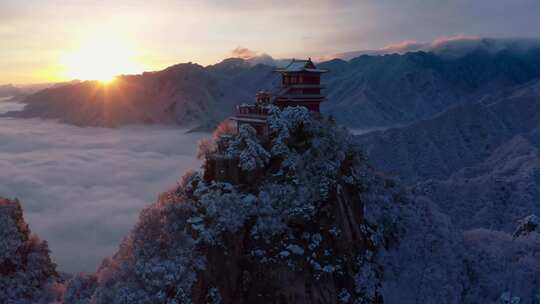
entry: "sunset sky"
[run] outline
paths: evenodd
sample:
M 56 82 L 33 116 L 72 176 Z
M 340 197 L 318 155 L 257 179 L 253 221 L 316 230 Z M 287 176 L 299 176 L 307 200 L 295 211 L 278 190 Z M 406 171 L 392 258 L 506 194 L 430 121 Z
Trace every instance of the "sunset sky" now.
M 374 49 L 405 40 L 428 41 L 444 36 L 467 35 L 497 37 L 540 37 L 540 0 L 431 0 L 345 0 L 341 1 L 309 0 L 286 1 L 194 0 L 117 1 L 1 0 L 0 5 L 0 84 L 9 83 L 22 84 L 78 79 L 104 78 L 115 73 L 138 73 L 145 70 L 157 70 L 176 63 L 192 61 L 202 64 L 211 64 L 231 55 L 236 47 L 245 47 L 256 53 L 267 53 L 276 58 L 314 56 L 365 49 Z

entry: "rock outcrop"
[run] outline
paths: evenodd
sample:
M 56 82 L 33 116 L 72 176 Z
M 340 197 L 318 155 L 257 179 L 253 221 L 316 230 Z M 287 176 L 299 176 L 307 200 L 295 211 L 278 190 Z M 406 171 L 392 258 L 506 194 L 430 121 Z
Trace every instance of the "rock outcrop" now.
M 17 200 L 13 201 L 0 198 L 0 303 L 45 303 L 55 300 L 55 285 L 60 277 L 55 269 L 56 265 L 50 259 L 47 243 L 32 235 L 28 226 L 24 221 L 22 208 Z

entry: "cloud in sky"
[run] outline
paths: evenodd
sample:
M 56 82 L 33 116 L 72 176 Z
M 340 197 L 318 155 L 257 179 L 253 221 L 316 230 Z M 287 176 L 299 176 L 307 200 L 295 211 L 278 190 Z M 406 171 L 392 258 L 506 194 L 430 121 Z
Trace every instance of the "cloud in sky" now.
M 534 48 L 540 48 L 540 38 L 484 38 L 476 36 L 469 36 L 459 35 L 448 37 L 440 37 L 431 42 L 420 42 L 412 40 L 404 41 L 388 45 L 379 49 L 371 50 L 364 50 L 324 55 L 316 58 L 317 61 L 325 61 L 337 58 L 347 60 L 363 55 L 403 54 L 409 52 L 423 51 L 426 52 L 433 52 L 447 56 L 460 56 L 472 50 L 479 49 L 491 52 L 496 52 L 504 50 L 521 51 L 525 51 Z
M 249 59 L 258 55 L 258 53 L 257 52 L 244 47 L 238 47 L 233 50 L 232 50 L 231 54 L 233 57 L 245 59 Z
M 276 66 L 282 63 L 281 61 L 277 61 L 271 56 L 265 53 L 261 53 L 248 48 L 242 47 L 237 47 L 231 51 L 230 57 L 243 59 L 253 65 L 260 64 L 264 64 L 272 66 Z
M 134 225 L 141 209 L 155 200 L 158 194 L 174 186 L 186 169 L 199 167 L 199 162 L 195 159 L 196 142 L 203 134 L 186 134 L 177 128 L 155 127 L 135 127 L 115 129 L 80 128 L 37 119 L 21 120 L 2 118 L 0 124 L 0 196 L 20 198 L 25 212 L 25 217 L 33 232 L 49 242 L 53 257 L 62 271 L 94 271 L 102 259 L 114 253 L 121 240 Z

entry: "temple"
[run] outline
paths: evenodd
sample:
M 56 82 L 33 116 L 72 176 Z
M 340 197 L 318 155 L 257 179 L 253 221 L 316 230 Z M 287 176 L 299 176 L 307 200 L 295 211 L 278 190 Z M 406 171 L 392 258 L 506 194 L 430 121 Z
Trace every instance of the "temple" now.
M 275 70 L 282 75 L 281 87 L 273 102 L 277 106 L 282 108 L 290 106 L 304 106 L 309 110 L 315 112 L 320 112 L 320 103 L 324 101 L 324 97 L 321 93 L 321 74 L 327 72 L 327 70 L 317 68 L 311 59 L 305 60 L 297 60 L 293 59 L 289 65 L 284 68 Z
M 327 70 L 317 68 L 311 59 L 301 60 L 293 59 L 286 67 L 275 70 L 282 75 L 279 87 L 274 94 L 266 90 L 259 91 L 256 95 L 254 104 L 244 104 L 237 106 L 236 114 L 230 119 L 236 122 L 237 132 L 242 125 L 247 124 L 255 129 L 257 136 L 263 144 L 268 144 L 270 137 L 270 131 L 267 120 L 269 115 L 269 106 L 273 105 L 281 108 L 301 106 L 318 115 L 320 111 L 320 103 L 326 99 L 321 91 L 323 87 L 321 83 L 321 75 L 327 72 Z M 205 166 L 205 179 L 236 184 L 248 182 L 257 176 L 258 172 L 243 172 L 238 166 L 238 159 L 227 155 L 225 144 L 228 136 L 221 136 L 217 141 L 217 148 L 215 152 L 207 155 Z
M 236 121 L 239 128 L 243 124 L 249 124 L 256 130 L 258 135 L 262 138 L 267 138 L 269 134 L 268 126 L 266 120 L 268 114 L 268 110 L 266 106 L 271 104 L 281 108 L 300 106 L 306 107 L 309 111 L 319 113 L 320 111 L 320 104 L 325 98 L 320 91 L 324 88 L 321 84 L 321 75 L 327 72 L 327 70 L 317 68 L 311 59 L 303 60 L 293 59 L 286 67 L 275 70 L 281 74 L 281 81 L 275 96 L 266 91 L 261 91 L 256 94 L 255 104 L 243 104 L 238 106 L 236 115 L 231 119 Z

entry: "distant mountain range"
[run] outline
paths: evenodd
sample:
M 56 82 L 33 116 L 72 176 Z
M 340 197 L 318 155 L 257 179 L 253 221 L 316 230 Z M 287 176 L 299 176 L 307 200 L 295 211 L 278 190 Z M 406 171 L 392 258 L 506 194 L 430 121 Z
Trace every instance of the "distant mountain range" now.
M 337 118 L 339 122 L 347 126 L 361 128 L 409 124 L 409 123 L 431 117 L 458 103 L 474 101 L 496 92 L 502 91 L 517 84 L 521 84 L 540 77 L 540 48 L 521 52 L 504 50 L 494 53 L 481 49 L 473 50 L 462 57 L 452 58 L 434 53 L 417 52 L 400 55 L 370 56 L 364 55 L 348 62 L 337 60 L 321 64 L 321 66 L 337 72 L 328 74 L 328 93 L 329 101 L 323 109 Z
M 265 65 L 252 66 L 249 62 L 241 59 L 228 59 L 216 65 L 205 67 L 191 63 L 179 64 L 158 72 L 147 72 L 140 75 L 119 76 L 113 85 L 108 86 L 96 81 L 88 81 L 49 88 L 32 95 L 24 100 L 27 106 L 24 112 L 8 113 L 12 116 L 23 117 L 36 117 L 58 119 L 63 122 L 83 126 L 100 126 L 113 127 L 127 124 L 150 123 L 173 123 L 185 126 L 206 127 L 210 128 L 231 114 L 235 104 L 251 100 L 258 89 L 270 87 L 272 78 L 272 67 Z
M 21 90 L 18 88 L 10 84 L 6 85 L 0 85 L 0 98 L 5 97 L 10 97 L 15 96 L 21 94 Z
M 458 41 L 431 52 L 421 51 L 377 56 L 363 55 L 348 61 L 337 59 L 320 63 L 320 67 L 331 70 L 323 78 L 328 99 L 323 106 L 323 111 L 334 116 L 338 122 L 352 128 L 369 128 L 405 125 L 437 115 L 457 104 L 477 101 L 540 77 L 540 47 L 526 40 L 506 48 L 490 40 L 475 46 L 465 42 L 466 48 L 458 48 L 464 43 Z M 278 76 L 272 73 L 274 67 L 268 64 L 281 64 L 267 57 L 260 59 L 227 59 L 217 64 L 205 67 L 190 63 L 175 65 L 161 71 L 119 77 L 115 84 L 107 87 L 95 82 L 83 82 L 47 89 L 31 96 L 24 100 L 28 105 L 24 112 L 8 114 L 25 117 L 39 117 L 52 118 L 78 125 L 113 126 L 138 123 L 172 123 L 203 128 L 213 126 L 232 113 L 235 105 L 252 100 L 255 93 L 261 89 L 276 89 Z
M 22 85 L 14 85 L 12 84 L 0 85 L 0 98 L 12 98 L 15 100 L 21 100 L 25 98 L 30 95 L 34 94 L 42 90 L 53 87 L 61 86 L 78 83 L 80 81 L 69 81 L 71 82 L 51 83 L 45 83 Z

